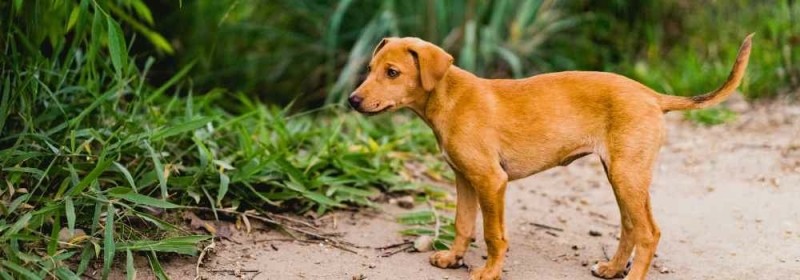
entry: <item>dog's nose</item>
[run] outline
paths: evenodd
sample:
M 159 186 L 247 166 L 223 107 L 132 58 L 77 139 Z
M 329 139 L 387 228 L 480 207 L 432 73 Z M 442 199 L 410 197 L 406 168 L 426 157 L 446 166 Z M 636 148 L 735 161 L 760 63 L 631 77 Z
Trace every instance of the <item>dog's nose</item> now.
M 348 100 L 350 104 L 351 107 L 355 109 L 358 109 L 360 105 L 363 100 L 363 98 L 357 95 L 352 95 Z

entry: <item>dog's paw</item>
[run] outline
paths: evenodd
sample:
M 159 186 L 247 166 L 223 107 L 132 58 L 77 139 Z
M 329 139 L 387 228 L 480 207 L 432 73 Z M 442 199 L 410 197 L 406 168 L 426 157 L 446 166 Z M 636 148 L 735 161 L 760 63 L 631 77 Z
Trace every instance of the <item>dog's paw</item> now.
M 431 265 L 441 268 L 454 268 L 461 267 L 463 263 L 461 258 L 452 252 L 448 250 L 438 251 L 431 255 L 430 260 Z
M 500 278 L 500 271 L 496 269 L 478 268 L 473 270 L 470 273 L 470 280 L 499 280 Z
M 620 278 L 625 277 L 627 273 L 630 266 L 630 263 L 625 267 L 614 268 L 609 262 L 600 262 L 591 267 L 591 271 L 593 276 L 606 279 Z

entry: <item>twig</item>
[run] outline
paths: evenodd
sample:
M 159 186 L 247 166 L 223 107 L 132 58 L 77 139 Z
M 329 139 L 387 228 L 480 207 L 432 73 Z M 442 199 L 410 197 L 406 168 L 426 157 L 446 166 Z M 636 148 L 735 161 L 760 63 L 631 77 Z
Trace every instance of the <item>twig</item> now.
M 277 217 L 277 218 L 292 222 L 303 225 L 307 227 L 313 228 L 317 228 L 318 227 L 314 225 L 307 222 L 290 217 L 283 215 L 279 214 L 265 213 L 263 213 L 269 217 Z
M 197 280 L 200 279 L 200 266 L 202 263 L 203 259 L 207 252 L 214 249 L 215 247 L 215 243 L 213 237 L 210 244 L 203 248 L 198 258 L 196 266 L 196 277 L 193 279 Z
M 320 240 L 334 247 L 351 253 L 358 254 L 356 251 L 345 247 L 343 245 L 355 247 L 359 247 L 351 243 L 332 239 L 331 239 L 324 234 L 318 233 L 288 225 L 283 224 L 271 218 L 261 216 L 232 210 L 222 209 L 216 209 L 217 212 L 236 215 L 243 215 L 256 220 L 286 228 L 306 235 L 306 236 Z M 204 211 L 214 211 L 210 208 L 195 206 L 187 206 L 186 209 L 192 209 Z
M 217 273 L 225 273 L 236 274 L 236 272 L 245 273 L 259 273 L 262 271 L 258 270 L 240 270 L 222 269 L 217 269 L 215 270 L 210 270 L 210 272 Z
M 404 245 L 413 244 L 413 241 L 405 241 L 400 243 L 390 244 L 382 247 L 378 247 L 374 249 L 380 250 L 383 250 L 390 249 L 402 246 Z
M 323 240 L 328 238 L 322 234 L 317 233 L 302 229 L 292 226 L 283 224 L 271 218 L 241 212 L 233 210 L 221 209 L 216 209 L 217 212 L 222 212 L 228 214 L 242 215 L 267 223 L 287 228 L 292 230 L 318 239 Z M 188 206 L 184 208 L 206 211 L 213 211 L 212 209 L 204 207 L 192 206 Z
M 603 254 L 607 262 L 608 261 L 610 260 L 610 259 L 608 255 L 606 250 L 606 246 L 604 245 L 601 246 Z
M 336 248 L 358 255 L 358 252 L 343 246 L 335 241 L 329 240 L 328 239 L 322 240 L 307 240 L 301 239 L 279 238 L 272 239 L 266 239 L 254 241 L 255 242 L 268 242 L 272 241 L 281 242 L 299 242 L 312 244 L 316 244 L 323 243 Z
M 393 251 L 387 252 L 379 256 L 382 258 L 384 258 L 389 257 L 398 253 L 406 251 L 413 247 L 413 241 L 412 244 L 408 244 L 408 245 L 400 249 Z
M 440 226 L 440 220 L 438 214 L 434 205 L 431 201 L 427 195 L 426 197 L 426 201 L 428 205 L 433 213 L 435 220 L 435 225 L 434 236 L 433 240 L 437 240 L 439 236 Z
M 537 227 L 545 229 L 553 230 L 561 232 L 563 232 L 563 229 L 547 225 L 533 222 L 528 223 L 530 224 Z

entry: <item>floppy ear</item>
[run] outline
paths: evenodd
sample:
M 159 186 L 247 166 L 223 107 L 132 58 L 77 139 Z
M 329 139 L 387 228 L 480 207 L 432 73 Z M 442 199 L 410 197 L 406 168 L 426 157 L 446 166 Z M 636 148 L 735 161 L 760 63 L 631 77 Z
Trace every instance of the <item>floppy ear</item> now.
M 383 38 L 379 44 L 376 47 L 373 52 L 373 55 L 371 56 L 375 57 L 375 56 L 378 52 L 381 49 L 392 39 L 390 38 Z
M 422 86 L 425 91 L 432 91 L 436 85 L 443 77 L 453 63 L 453 57 L 442 49 L 433 44 L 424 41 L 413 44 L 409 47 L 409 50 L 416 60 L 419 74 Z

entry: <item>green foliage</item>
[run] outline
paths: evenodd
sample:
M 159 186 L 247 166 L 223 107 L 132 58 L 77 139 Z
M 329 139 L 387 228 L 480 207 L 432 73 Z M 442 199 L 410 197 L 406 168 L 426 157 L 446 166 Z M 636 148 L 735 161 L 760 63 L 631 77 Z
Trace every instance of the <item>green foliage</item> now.
M 437 250 L 445 250 L 450 248 L 455 237 L 455 224 L 453 218 L 428 210 L 422 210 L 420 211 L 411 212 L 398 216 L 397 221 L 402 224 L 414 226 L 400 231 L 401 234 L 406 235 L 413 236 L 428 235 L 436 237 L 433 241 L 433 247 Z M 439 227 L 436 229 L 436 215 L 439 219 Z
M 576 57 L 580 68 L 613 71 L 629 76 L 661 92 L 678 95 L 696 95 L 711 91 L 724 82 L 730 71 L 742 40 L 747 34 L 755 32 L 750 62 L 741 91 L 747 98 L 771 97 L 800 87 L 800 32 L 800 25 L 795 23 L 800 16 L 800 2 L 787 0 L 754 1 L 744 0 L 720 1 L 705 0 L 700 1 L 661 0 L 645 2 L 637 1 L 592 1 L 584 0 L 572 2 L 571 10 L 590 10 L 593 22 L 576 30 L 573 52 L 586 54 L 593 57 Z
M 749 33 L 756 32 L 750 67 L 742 91 L 749 98 L 767 97 L 800 87 L 800 25 L 793 24 L 800 15 L 800 3 L 788 0 L 681 1 L 677 0 L 637 1 L 592 1 L 514 0 L 468 1 L 443 0 L 417 1 L 312 0 L 284 1 L 229 0 L 225 1 L 197 1 L 177 9 L 167 28 L 161 28 L 183 46 L 185 54 L 178 57 L 179 63 L 184 65 L 198 59 L 200 65 L 193 70 L 192 76 L 200 88 L 223 86 L 256 93 L 270 101 L 286 103 L 297 99 L 303 106 L 341 102 L 363 77 L 364 65 L 370 58 L 373 47 L 383 36 L 417 36 L 439 45 L 456 56 L 456 64 L 481 76 L 494 78 L 523 77 L 549 71 L 574 70 L 601 70 L 622 73 L 667 94 L 692 95 L 710 91 L 724 80 L 730 70 L 741 40 Z
M 688 111 L 684 112 L 685 117 L 697 123 L 705 125 L 715 125 L 722 124 L 726 122 L 730 121 L 736 118 L 736 113 L 724 107 L 720 108 L 716 107 L 712 108 Z
M 293 1 L 222 0 L 218 1 L 194 1 L 179 9 L 173 4 L 174 17 L 161 31 L 174 35 L 186 54 L 178 57 L 180 65 L 196 60 L 200 63 L 191 76 L 200 88 L 221 86 L 255 92 L 269 101 L 287 103 L 299 96 L 302 105 L 325 103 L 341 103 L 360 80 L 374 47 L 384 36 L 411 36 L 423 38 L 441 46 L 458 57 L 457 64 L 480 74 L 494 77 L 513 76 L 520 77 L 533 72 L 554 69 L 554 65 L 564 63 L 550 58 L 551 54 L 543 46 L 555 37 L 568 40 L 565 31 L 579 23 L 582 17 L 569 14 L 555 0 L 516 0 L 472 1 L 450 0 L 428 1 L 299 0 Z
M 288 110 L 261 104 L 244 95 L 217 89 L 198 95 L 182 82 L 192 63 L 155 89 L 145 81 L 155 59 L 128 55 L 132 40 L 124 31 L 135 26 L 112 8 L 119 1 L 58 1 L 59 5 L 48 6 L 42 1 L 25 2 L 8 10 L 11 16 L 0 19 L 5 30 L 0 93 L 0 241 L 0 276 L 38 279 L 50 275 L 72 279 L 86 272 L 91 262 L 102 262 L 102 276 L 107 277 L 115 261 L 139 253 L 147 254 L 151 267 L 159 278 L 166 278 L 157 256 L 164 253 L 197 254 L 197 244 L 209 236 L 185 236 L 170 215 L 155 215 L 152 209 L 179 209 L 189 205 L 219 208 L 258 209 L 264 211 L 324 212 L 339 207 L 372 205 L 370 198 L 392 187 L 408 189 L 410 177 L 403 176 L 404 162 L 423 160 L 420 155 L 435 151 L 435 140 L 422 122 L 399 115 L 367 119 L 332 107 L 295 115 Z M 141 6 L 129 5 L 139 18 L 149 18 Z M 0 7 L 9 8 L 9 2 L 0 2 Z

